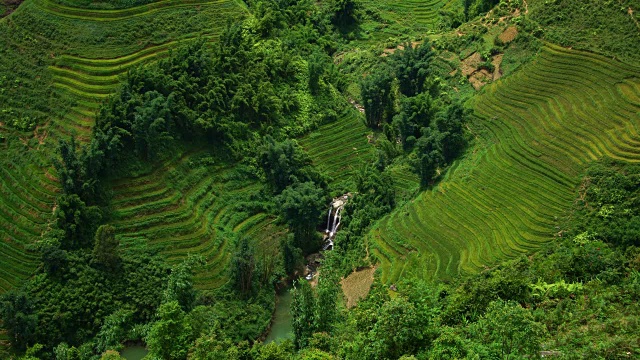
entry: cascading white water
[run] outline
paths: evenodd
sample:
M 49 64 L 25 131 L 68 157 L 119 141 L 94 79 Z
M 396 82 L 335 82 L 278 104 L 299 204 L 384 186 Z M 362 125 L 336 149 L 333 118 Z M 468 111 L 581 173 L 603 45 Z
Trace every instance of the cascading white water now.
M 337 232 L 337 227 L 338 229 L 339 223 L 341 218 L 340 213 L 343 207 L 341 206 L 337 208 L 334 218 L 333 227 L 331 233 L 334 234 Z
M 333 207 L 334 206 L 330 205 L 327 218 L 327 222 L 326 231 L 324 232 L 328 233 L 330 232 L 330 228 L 331 214 Z
M 339 228 L 341 221 L 341 214 L 344 209 L 345 204 L 351 194 L 346 194 L 338 198 L 335 198 L 330 205 L 327 217 L 327 226 L 325 232 L 324 243 L 323 250 L 327 250 L 332 249 L 334 244 L 333 240 Z
M 334 226 L 334 233 L 336 233 L 340 225 L 341 219 L 341 214 L 338 214 L 342 212 L 343 208 L 344 207 L 340 207 L 337 211 L 338 217 L 337 223 Z

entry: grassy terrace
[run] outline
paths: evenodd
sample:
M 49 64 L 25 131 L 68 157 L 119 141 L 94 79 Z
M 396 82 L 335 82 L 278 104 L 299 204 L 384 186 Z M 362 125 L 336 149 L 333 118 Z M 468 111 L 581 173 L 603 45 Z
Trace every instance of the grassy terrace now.
M 379 260 L 385 282 L 393 282 L 402 277 L 448 278 L 462 272 L 474 272 L 491 265 L 500 259 L 510 258 L 534 249 L 560 235 L 559 220 L 572 204 L 581 171 L 589 162 L 605 156 L 635 162 L 640 161 L 640 69 L 590 53 L 574 51 L 547 45 L 536 60 L 520 72 L 486 88 L 473 104 L 476 117 L 473 127 L 477 140 L 464 159 L 454 165 L 441 182 L 380 221 L 368 235 L 368 245 Z
M 114 28 L 119 29 L 118 23 L 137 21 L 143 21 L 159 12 L 168 15 L 175 11 L 179 11 L 178 15 L 188 16 L 189 11 L 210 12 L 210 16 L 216 16 L 206 28 L 193 28 L 191 32 L 178 34 L 176 39 L 167 38 L 167 42 L 152 43 L 136 51 L 113 57 L 105 54 L 88 51 L 85 56 L 59 55 L 49 69 L 53 76 L 53 84 L 61 97 L 73 99 L 76 105 L 71 108 L 60 121 L 53 125 L 53 131 L 67 136 L 74 133 L 82 139 L 89 139 L 93 117 L 102 101 L 116 90 L 121 79 L 131 67 L 138 66 L 168 55 L 170 50 L 187 41 L 200 37 L 214 40 L 226 24 L 219 19 L 231 18 L 244 13 L 244 9 L 234 0 L 161 1 L 141 6 L 118 10 L 97 10 L 74 8 L 63 6 L 47 0 L 42 0 L 35 2 L 39 9 L 53 16 L 63 17 L 104 27 L 107 32 Z
M 409 34 L 424 33 L 436 29 L 439 19 L 438 11 L 443 10 L 455 5 L 455 0 L 413 0 L 395 1 L 385 0 L 381 1 L 367 0 L 363 0 L 362 5 L 367 13 L 376 13 L 378 18 L 374 21 L 364 21 L 362 27 L 369 35 L 378 40 L 385 40 L 389 37 L 397 37 Z
M 250 210 L 250 196 L 262 189 L 256 181 L 246 179 L 233 168 L 212 165 L 206 166 L 201 165 L 211 157 L 206 151 L 197 151 L 168 162 L 151 173 L 134 178 L 121 179 L 113 182 L 115 216 L 113 222 L 124 247 L 148 246 L 155 247 L 163 251 L 173 263 L 180 261 L 190 254 L 198 254 L 205 257 L 206 265 L 196 276 L 197 287 L 211 289 L 227 282 L 227 275 L 224 271 L 231 254 L 228 239 L 231 232 L 250 237 L 260 251 L 274 252 L 284 231 L 274 224 L 274 219 L 266 214 Z
M 199 37 L 215 40 L 226 24 L 226 19 L 244 16 L 247 12 L 242 2 L 233 0 L 201 0 L 160 1 L 143 6 L 119 10 L 89 10 L 62 6 L 47 0 L 26 0 L 14 14 L 0 20 L 0 32 L 4 37 L 0 59 L 7 67 L 0 70 L 0 80 L 6 75 L 12 81 L 0 82 L 0 87 L 9 91 L 0 97 L 2 110 L 14 108 L 33 117 L 45 118 L 33 132 L 16 132 L 0 124 L 0 134 L 15 138 L 11 145 L 0 143 L 0 147 L 7 153 L 0 165 L 0 262 L 0 293 L 18 285 L 31 274 L 37 262 L 37 255 L 31 247 L 47 229 L 59 188 L 51 163 L 51 157 L 58 140 L 74 134 L 82 140 L 88 140 L 96 112 L 103 100 L 117 89 L 119 78 L 131 67 L 159 59 L 185 41 Z M 188 201 L 205 209 L 207 197 L 190 192 Z M 200 250 L 206 255 L 214 249 L 210 246 Z M 161 244 L 161 236 L 154 232 L 155 242 Z M 176 251 L 169 254 L 175 258 L 187 255 L 180 255 Z M 206 215 L 188 213 L 193 217 Z M 176 22 L 176 18 L 188 20 Z M 209 264 L 215 264 L 211 256 Z M 201 240 L 189 240 L 196 243 Z
M 365 162 L 370 162 L 373 157 L 374 149 L 368 142 L 367 135 L 371 132 L 364 124 L 361 113 L 349 106 L 339 117 L 338 121 L 324 125 L 307 136 L 300 140 L 300 144 L 309 154 L 315 164 L 321 171 L 325 171 L 332 181 L 338 183 L 347 179 L 352 172 Z

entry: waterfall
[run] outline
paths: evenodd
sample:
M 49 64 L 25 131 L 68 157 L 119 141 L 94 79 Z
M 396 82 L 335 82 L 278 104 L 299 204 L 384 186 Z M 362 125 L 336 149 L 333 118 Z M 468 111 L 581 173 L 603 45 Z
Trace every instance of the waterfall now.
M 334 217 L 333 223 L 333 227 L 331 232 L 332 234 L 335 233 L 336 229 L 336 225 L 339 214 L 341 208 L 339 206 L 336 210 Z
M 342 206 L 337 208 L 336 212 L 334 217 L 333 228 L 331 232 L 333 234 L 335 234 L 337 231 L 339 224 L 341 218 L 340 213 L 343 208 Z
M 338 229 L 339 225 L 340 227 L 341 217 L 341 213 L 338 217 L 337 225 L 336 223 L 335 226 L 334 233 L 336 233 Z M 342 211 L 343 207 L 340 207 L 337 212 L 338 213 Z
M 325 232 L 324 243 L 323 250 L 328 250 L 333 249 L 334 244 L 333 240 L 338 230 L 341 223 L 341 214 L 348 199 L 351 195 L 349 193 L 337 198 L 334 198 L 329 207 L 329 210 L 327 216 L 327 224 Z
M 332 203 L 329 208 L 327 219 L 327 222 L 326 231 L 324 232 L 329 233 L 330 231 L 330 227 L 331 213 L 333 208 Z

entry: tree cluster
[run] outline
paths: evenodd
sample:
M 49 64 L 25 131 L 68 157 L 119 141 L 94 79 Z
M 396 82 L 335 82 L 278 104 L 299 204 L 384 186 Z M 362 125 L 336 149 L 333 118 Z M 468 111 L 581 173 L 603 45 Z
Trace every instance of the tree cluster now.
M 416 47 L 409 43 L 389 57 L 389 61 L 378 64 L 362 81 L 360 86 L 367 125 L 375 129 L 382 130 L 388 141 L 401 143 L 421 181 L 424 186 L 428 185 L 446 165 L 451 163 L 464 149 L 466 145 L 463 126 L 469 116 L 459 99 L 449 99 L 441 93 L 441 86 L 431 64 L 434 54 L 428 41 Z M 386 159 L 381 164 L 383 168 L 391 159 Z

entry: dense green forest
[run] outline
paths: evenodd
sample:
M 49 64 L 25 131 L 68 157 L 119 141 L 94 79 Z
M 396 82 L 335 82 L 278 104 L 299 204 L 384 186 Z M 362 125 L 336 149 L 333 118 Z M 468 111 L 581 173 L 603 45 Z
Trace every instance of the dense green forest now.
M 126 348 L 145 346 L 146 359 L 513 359 L 548 357 L 563 359 L 628 359 L 640 357 L 640 69 L 640 5 L 632 0 L 594 2 L 585 0 L 447 0 L 426 1 L 320 0 L 139 0 L 97 1 L 71 0 L 0 1 L 0 89 L 0 150 L 5 154 L 0 175 L 0 253 L 0 357 L 10 359 L 126 359 Z M 267 342 L 282 291 L 290 291 L 291 336 Z

